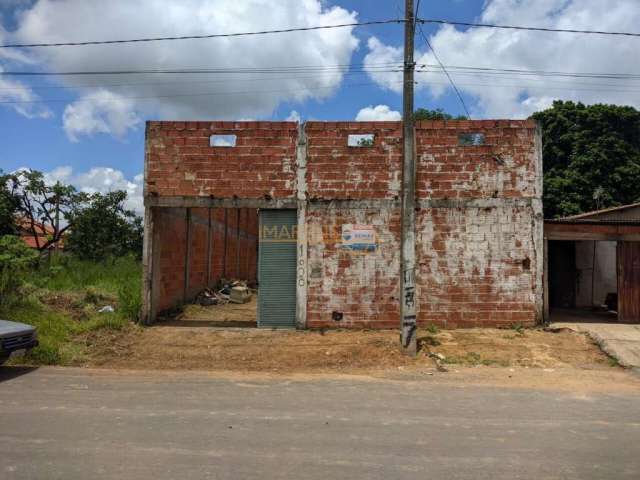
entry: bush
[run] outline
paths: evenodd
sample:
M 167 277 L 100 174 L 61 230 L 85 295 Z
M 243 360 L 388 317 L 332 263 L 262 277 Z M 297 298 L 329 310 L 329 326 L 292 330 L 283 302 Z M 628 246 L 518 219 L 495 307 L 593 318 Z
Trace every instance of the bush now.
M 19 287 L 25 282 L 29 269 L 35 265 L 39 256 L 36 252 L 31 249 L 18 237 L 9 235 L 0 237 L 0 303 L 6 303 L 15 296 Z

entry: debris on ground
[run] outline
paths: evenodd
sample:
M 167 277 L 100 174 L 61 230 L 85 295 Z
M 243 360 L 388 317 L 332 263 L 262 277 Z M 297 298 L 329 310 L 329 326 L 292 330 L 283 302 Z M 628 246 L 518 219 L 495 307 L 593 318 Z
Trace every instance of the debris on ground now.
M 242 304 L 246 303 L 250 300 L 251 296 L 251 292 L 249 291 L 248 287 L 240 285 L 232 287 L 230 296 L 229 301 L 233 303 Z
M 115 311 L 114 307 L 110 305 L 106 305 L 96 311 L 99 313 L 114 313 Z
M 246 303 L 250 300 L 252 293 L 248 287 L 246 281 L 238 280 L 229 280 L 223 279 L 218 282 L 217 288 L 206 288 L 197 294 L 193 302 L 202 306 L 224 305 L 230 302 L 238 304 L 242 304 Z
M 227 297 L 228 296 L 216 293 L 213 289 L 206 288 L 197 294 L 195 298 L 194 303 L 204 306 L 209 306 L 214 305 L 223 304 L 227 302 Z

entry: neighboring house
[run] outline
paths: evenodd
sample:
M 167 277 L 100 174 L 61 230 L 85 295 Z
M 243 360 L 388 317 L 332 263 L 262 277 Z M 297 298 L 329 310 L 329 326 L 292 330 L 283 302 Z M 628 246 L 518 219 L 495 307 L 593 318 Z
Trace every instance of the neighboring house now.
M 17 220 L 18 228 L 18 234 L 23 240 L 27 246 L 36 249 L 40 249 L 51 239 L 55 231 L 49 226 L 36 221 L 32 227 L 30 219 L 23 217 Z M 64 239 L 61 239 L 58 243 L 58 249 L 64 249 Z M 52 244 L 47 247 L 48 250 L 53 250 L 56 245 Z
M 640 323 L 640 202 L 552 220 L 545 220 L 545 300 L 546 317 L 552 320 L 574 320 L 580 318 L 601 321 L 611 320 L 628 323 Z

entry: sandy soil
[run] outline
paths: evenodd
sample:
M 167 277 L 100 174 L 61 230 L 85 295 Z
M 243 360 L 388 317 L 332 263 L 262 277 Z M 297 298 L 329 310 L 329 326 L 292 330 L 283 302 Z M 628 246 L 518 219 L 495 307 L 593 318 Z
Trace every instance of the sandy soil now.
M 122 332 L 95 332 L 86 337 L 90 357 L 86 365 L 118 368 L 173 369 L 246 372 L 303 373 L 347 373 L 366 374 L 376 371 L 398 371 L 415 372 L 436 367 L 436 361 L 428 354 L 437 353 L 442 356 L 441 367 L 451 370 L 459 366 L 482 366 L 521 367 L 542 369 L 572 368 L 595 369 L 612 371 L 615 365 L 587 336 L 567 331 L 553 333 L 535 329 L 522 331 L 491 329 L 465 329 L 430 333 L 425 330 L 419 332 L 420 352 L 416 359 L 405 357 L 398 352 L 398 331 L 277 331 L 253 329 L 224 329 L 201 327 L 177 326 L 175 322 L 171 325 L 160 325 L 148 328 L 132 327 Z
M 186 305 L 182 313 L 169 321 L 163 325 L 186 326 L 233 327 L 255 327 L 257 319 L 257 294 L 253 294 L 249 302 L 245 304 L 228 303 L 223 305 L 202 306 L 195 304 Z

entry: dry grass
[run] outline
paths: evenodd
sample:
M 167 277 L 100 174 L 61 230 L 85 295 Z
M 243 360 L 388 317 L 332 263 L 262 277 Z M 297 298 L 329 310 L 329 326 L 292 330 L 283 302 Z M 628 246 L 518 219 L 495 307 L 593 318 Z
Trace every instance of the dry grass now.
M 216 370 L 249 372 L 318 373 L 325 372 L 360 373 L 401 368 L 432 368 L 436 365 L 428 353 L 438 353 L 444 356 L 443 364 L 502 366 L 612 368 L 609 359 L 584 335 L 566 331 L 555 333 L 538 330 L 521 331 L 490 329 L 472 329 L 431 332 L 425 330 L 419 331 L 420 353 L 416 359 L 406 357 L 398 352 L 398 331 L 278 331 L 251 329 L 223 329 L 160 325 L 149 328 L 131 328 L 124 331 L 90 332 L 86 339 L 90 352 L 89 365 L 119 368 Z

